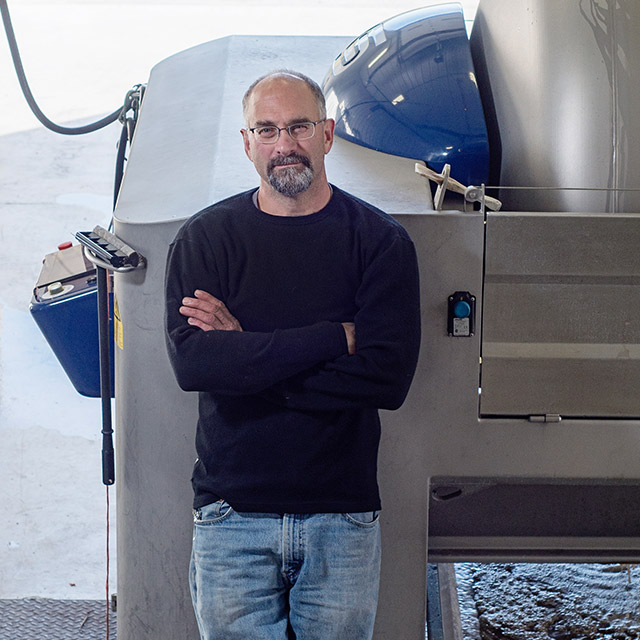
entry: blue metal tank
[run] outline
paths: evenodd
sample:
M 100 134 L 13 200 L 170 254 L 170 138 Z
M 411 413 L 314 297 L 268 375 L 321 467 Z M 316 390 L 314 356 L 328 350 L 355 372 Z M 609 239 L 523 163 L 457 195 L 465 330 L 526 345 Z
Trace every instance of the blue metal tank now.
M 88 397 L 100 397 L 100 371 L 99 362 L 97 292 L 95 267 L 83 257 L 81 245 L 77 245 L 47 255 L 34 290 L 30 306 L 31 314 L 77 392 Z M 112 391 L 113 397 L 113 294 L 109 293 L 110 325 L 110 352 Z
M 451 164 L 451 176 L 465 184 L 483 184 L 488 180 L 489 147 L 484 115 L 477 84 L 461 5 L 456 2 L 412 10 L 401 14 L 376 25 L 354 40 L 337 57 L 325 78 L 323 87 L 327 100 L 328 116 L 336 120 L 336 134 L 345 139 L 381 152 L 424 161 L 436 171 L 441 171 L 445 163 Z

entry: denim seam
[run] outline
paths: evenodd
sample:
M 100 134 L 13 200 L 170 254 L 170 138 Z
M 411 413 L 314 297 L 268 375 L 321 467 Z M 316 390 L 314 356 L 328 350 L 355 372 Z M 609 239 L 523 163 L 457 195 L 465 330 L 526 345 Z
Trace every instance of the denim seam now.
M 361 522 L 352 517 L 351 517 L 349 513 L 343 513 L 342 516 L 350 523 L 359 527 L 366 529 L 373 529 L 378 524 L 380 515 L 379 516 L 379 512 L 375 517 L 372 522 L 366 523 Z

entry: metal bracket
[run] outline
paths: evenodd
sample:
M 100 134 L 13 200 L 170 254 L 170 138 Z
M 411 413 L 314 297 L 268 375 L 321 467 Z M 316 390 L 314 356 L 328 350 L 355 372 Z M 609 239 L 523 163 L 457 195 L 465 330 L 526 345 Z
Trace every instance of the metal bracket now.
M 479 186 L 467 186 L 464 193 L 465 201 L 473 203 L 474 202 L 480 202 L 480 211 L 483 216 L 485 213 L 485 185 L 483 184 Z

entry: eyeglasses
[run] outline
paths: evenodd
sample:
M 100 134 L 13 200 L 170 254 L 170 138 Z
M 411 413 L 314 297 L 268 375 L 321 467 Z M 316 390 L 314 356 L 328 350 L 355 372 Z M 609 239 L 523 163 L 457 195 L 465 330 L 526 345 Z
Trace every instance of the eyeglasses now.
M 296 141 L 309 139 L 314 136 L 316 125 L 326 120 L 324 119 L 314 122 L 299 122 L 283 127 L 278 127 L 274 125 L 253 127 L 247 129 L 255 135 L 258 141 L 265 144 L 275 144 L 279 138 L 282 131 L 286 130 L 291 138 Z

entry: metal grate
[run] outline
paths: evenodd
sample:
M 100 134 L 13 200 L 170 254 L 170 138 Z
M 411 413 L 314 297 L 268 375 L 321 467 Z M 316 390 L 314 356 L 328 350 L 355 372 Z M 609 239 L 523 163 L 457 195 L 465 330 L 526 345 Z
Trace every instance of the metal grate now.
M 30 599 L 0 600 L 0 640 L 106 640 L 106 605 L 105 601 L 83 600 L 57 600 L 36 598 Z M 109 611 L 109 640 L 117 640 L 116 631 L 116 613 Z

